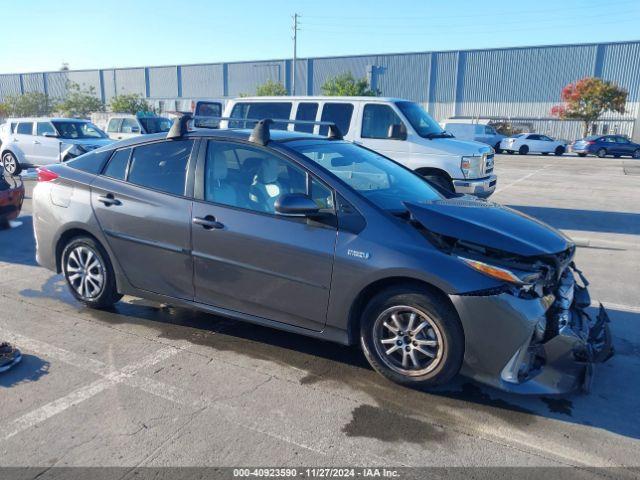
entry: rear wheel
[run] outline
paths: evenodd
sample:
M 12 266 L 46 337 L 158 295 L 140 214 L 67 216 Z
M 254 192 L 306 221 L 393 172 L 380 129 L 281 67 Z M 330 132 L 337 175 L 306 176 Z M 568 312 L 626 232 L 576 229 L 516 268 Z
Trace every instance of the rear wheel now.
M 15 155 L 11 152 L 5 152 L 2 156 L 2 162 L 5 172 L 11 175 L 18 175 L 22 172 L 22 168 Z
M 527 155 L 529 151 L 529 147 L 526 145 L 522 145 L 519 149 L 519 154 L 522 155 Z
M 640 149 L 638 149 L 634 151 L 632 155 L 632 158 L 636 159 L 640 159 Z
M 75 298 L 89 307 L 98 309 L 110 307 L 122 297 L 117 291 L 114 272 L 106 251 L 93 238 L 86 236 L 73 238 L 65 247 L 62 254 L 62 263 L 64 275 L 71 292 Z
M 605 148 L 600 148 L 596 153 L 596 155 L 600 158 L 605 158 L 607 154 L 607 152 Z
M 554 155 L 558 156 L 562 156 L 565 152 L 565 148 L 561 146 L 557 146 L 554 152 Z
M 361 320 L 361 344 L 366 357 L 374 369 L 387 378 L 397 383 L 409 386 L 424 387 L 431 387 L 448 382 L 457 374 L 461 367 L 464 354 L 464 333 L 454 308 L 438 296 L 422 289 L 417 290 L 407 286 L 388 289 L 375 296 L 366 307 Z

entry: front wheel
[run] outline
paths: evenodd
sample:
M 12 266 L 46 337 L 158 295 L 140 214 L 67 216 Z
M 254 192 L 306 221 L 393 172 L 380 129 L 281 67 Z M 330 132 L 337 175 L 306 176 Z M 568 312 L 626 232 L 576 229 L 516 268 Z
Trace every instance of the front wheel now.
M 527 155 L 529 151 L 529 147 L 526 145 L 524 145 L 519 148 L 519 154 L 522 155 Z
M 497 143 L 494 148 L 496 154 L 500 154 L 502 153 L 502 149 L 500 147 L 500 143 Z
M 587 154 L 585 153 L 578 153 L 578 156 L 581 157 L 586 157 Z
M 554 152 L 554 155 L 558 156 L 562 156 L 565 152 L 565 148 L 561 146 L 557 146 Z
M 640 149 L 638 149 L 634 151 L 632 155 L 632 158 L 636 159 L 640 159 Z
M 5 172 L 13 176 L 21 174 L 22 168 L 15 155 L 11 152 L 5 152 L 2 156 L 2 162 Z
M 83 236 L 72 239 L 63 250 L 62 257 L 63 272 L 71 292 L 77 300 L 92 308 L 100 309 L 110 307 L 122 297 L 117 291 L 114 272 L 106 252 L 93 238 Z
M 464 334 L 456 312 L 445 300 L 431 293 L 410 288 L 397 287 L 382 292 L 371 300 L 363 313 L 361 321 L 361 345 L 367 359 L 373 368 L 387 378 L 399 384 L 423 388 L 433 387 L 450 381 L 460 370 L 464 354 Z

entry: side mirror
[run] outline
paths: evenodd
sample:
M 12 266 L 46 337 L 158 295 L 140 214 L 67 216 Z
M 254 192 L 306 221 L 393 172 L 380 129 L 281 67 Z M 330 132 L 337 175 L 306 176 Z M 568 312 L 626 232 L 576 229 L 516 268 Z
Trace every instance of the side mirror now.
M 283 194 L 275 201 L 275 212 L 281 215 L 292 217 L 308 217 L 316 215 L 319 213 L 319 207 L 314 200 L 307 195 L 299 193 L 292 193 L 290 194 Z
M 407 140 L 407 130 L 405 124 L 399 123 L 401 124 L 393 124 L 389 126 L 388 135 L 388 139 L 403 140 Z
M 56 133 L 52 132 L 44 132 L 43 135 L 45 137 L 52 138 L 56 138 L 59 136 Z

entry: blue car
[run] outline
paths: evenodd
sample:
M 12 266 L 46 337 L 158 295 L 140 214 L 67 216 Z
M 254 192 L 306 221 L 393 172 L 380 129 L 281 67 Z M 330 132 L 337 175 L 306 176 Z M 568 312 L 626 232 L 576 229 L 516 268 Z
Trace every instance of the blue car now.
M 572 151 L 583 157 L 589 154 L 594 154 L 601 158 L 611 155 L 615 157 L 630 156 L 636 159 L 640 159 L 640 144 L 634 143 L 622 135 L 592 135 L 574 142 L 571 146 Z

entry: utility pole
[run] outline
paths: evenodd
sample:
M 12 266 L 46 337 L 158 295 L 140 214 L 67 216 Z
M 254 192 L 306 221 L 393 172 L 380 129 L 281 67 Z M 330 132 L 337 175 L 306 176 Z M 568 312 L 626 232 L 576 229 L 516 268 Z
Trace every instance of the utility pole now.
M 297 33 L 299 29 L 298 26 L 298 22 L 299 14 L 294 13 L 293 18 L 293 23 L 292 27 L 293 33 L 293 49 L 292 72 L 292 95 L 296 95 L 296 71 L 297 49 Z

